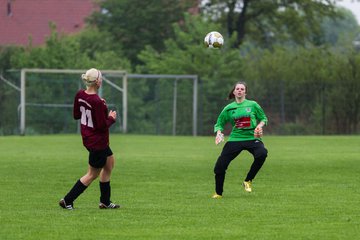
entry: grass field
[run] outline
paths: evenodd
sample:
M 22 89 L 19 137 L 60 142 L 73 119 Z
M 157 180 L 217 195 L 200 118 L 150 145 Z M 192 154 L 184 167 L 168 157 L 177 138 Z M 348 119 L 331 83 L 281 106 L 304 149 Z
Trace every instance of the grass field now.
M 360 136 L 265 137 L 264 142 L 269 151 L 268 159 L 255 180 L 253 186 L 253 193 L 249 194 L 243 191 L 241 184 L 252 162 L 251 154 L 244 152 L 232 162 L 227 173 L 223 199 L 210 199 L 214 191 L 213 166 L 223 146 L 214 146 L 212 137 L 175 137 L 153 136 L 111 135 L 111 143 L 117 162 L 112 178 L 112 200 L 123 205 L 119 210 L 98 210 L 99 192 L 97 180 L 75 201 L 75 211 L 62 210 L 58 205 L 58 201 L 86 171 L 87 163 L 87 154 L 78 135 L 60 135 L 62 136 L 0 137 L 0 194 L 0 239 L 173 239 L 358 239 L 360 234 Z

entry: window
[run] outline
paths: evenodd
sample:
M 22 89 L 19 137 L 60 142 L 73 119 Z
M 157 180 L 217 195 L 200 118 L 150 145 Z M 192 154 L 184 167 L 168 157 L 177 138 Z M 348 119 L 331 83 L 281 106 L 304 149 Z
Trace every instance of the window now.
M 7 3 L 7 16 L 10 17 L 12 16 L 12 5 L 11 4 L 12 0 L 8 0 Z

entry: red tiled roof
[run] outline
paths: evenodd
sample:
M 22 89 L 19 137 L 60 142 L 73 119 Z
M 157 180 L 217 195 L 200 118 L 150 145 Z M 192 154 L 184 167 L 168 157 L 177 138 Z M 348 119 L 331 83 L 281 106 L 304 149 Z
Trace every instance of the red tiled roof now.
M 93 0 L 0 0 L 0 45 L 27 45 L 29 42 L 29 37 L 31 36 L 33 45 L 40 45 L 44 43 L 46 39 L 50 34 L 49 22 L 54 22 L 57 27 L 57 32 L 66 33 L 74 33 L 82 29 L 85 25 L 84 20 L 88 16 L 94 11 L 99 9 Z

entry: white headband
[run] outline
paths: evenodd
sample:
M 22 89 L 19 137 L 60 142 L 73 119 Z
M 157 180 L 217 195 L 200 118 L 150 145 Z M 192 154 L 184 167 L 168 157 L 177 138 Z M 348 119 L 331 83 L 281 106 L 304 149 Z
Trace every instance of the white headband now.
M 97 80 L 101 85 L 102 79 L 102 75 L 100 71 L 94 68 L 92 68 L 88 70 L 87 69 L 86 73 L 81 76 L 83 81 L 86 86 L 90 86 L 95 84 Z

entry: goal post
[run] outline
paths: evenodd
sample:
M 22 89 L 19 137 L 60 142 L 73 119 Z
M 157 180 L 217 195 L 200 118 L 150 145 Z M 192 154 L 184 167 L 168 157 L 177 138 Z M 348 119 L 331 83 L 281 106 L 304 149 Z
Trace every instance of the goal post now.
M 177 82 L 181 80 L 192 80 L 193 82 L 192 107 L 192 134 L 193 136 L 197 136 L 197 123 L 198 101 L 198 76 L 196 75 L 184 75 L 162 74 L 128 74 L 127 77 L 129 79 L 139 79 L 143 78 L 148 79 L 167 79 L 174 80 L 173 99 L 173 118 L 172 135 L 176 135 L 176 129 L 177 107 Z
M 86 72 L 88 70 L 74 69 L 27 69 L 25 68 L 20 70 L 20 106 L 19 104 L 20 112 L 20 134 L 25 136 L 26 124 L 26 105 L 30 104 L 26 102 L 26 81 L 28 81 L 27 76 L 28 73 L 39 73 L 62 74 L 81 74 Z M 119 70 L 101 70 L 103 76 L 103 81 L 107 83 L 122 93 L 122 117 L 121 121 L 122 125 L 122 131 L 125 132 L 127 131 L 127 72 Z M 120 87 L 109 80 L 106 77 L 107 74 L 111 74 L 113 76 L 117 76 L 122 78 L 122 87 Z M 59 104 L 48 104 L 44 103 L 43 105 L 56 107 Z M 72 107 L 72 104 L 62 105 L 65 107 Z M 81 89 L 81 85 L 77 88 Z
M 177 135 L 190 135 L 197 136 L 198 106 L 198 75 L 146 74 L 129 74 L 125 71 L 117 70 L 101 70 L 103 77 L 103 84 L 98 93 L 100 97 L 104 95 L 110 110 L 116 110 L 119 114 L 119 121 L 111 128 L 111 132 L 117 132 L 138 134 Z M 19 133 L 23 135 L 28 134 L 70 133 L 79 132 L 79 124 L 74 124 L 72 117 L 73 98 L 76 91 L 84 87 L 80 76 L 87 71 L 83 69 L 31 69 L 25 68 L 15 72 L 20 76 L 19 82 L 20 102 L 18 106 Z

